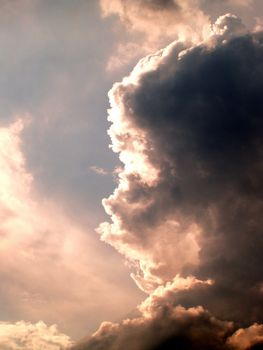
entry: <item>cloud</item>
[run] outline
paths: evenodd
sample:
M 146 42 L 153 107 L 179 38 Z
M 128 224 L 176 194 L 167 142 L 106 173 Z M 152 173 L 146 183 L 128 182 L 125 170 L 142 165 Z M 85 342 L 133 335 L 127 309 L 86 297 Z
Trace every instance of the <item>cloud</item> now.
M 91 166 L 90 169 L 91 170 L 100 175 L 108 175 L 109 173 L 108 171 L 100 167 L 96 166 Z
M 234 12 L 243 9 L 247 10 L 252 8 L 253 0 L 170 0 L 163 1 L 157 0 L 136 0 L 132 1 L 122 0 L 116 0 L 110 1 L 104 0 L 100 0 L 101 13 L 105 17 L 110 16 L 114 16 L 118 18 L 119 22 L 120 31 L 125 30 L 128 35 L 123 39 L 121 39 L 115 51 L 109 59 L 107 67 L 108 71 L 113 71 L 120 67 L 162 47 L 167 45 L 171 41 L 178 40 L 188 40 L 193 43 L 197 43 L 207 38 L 209 34 L 209 28 L 211 24 L 211 17 L 217 17 L 229 11 Z
M 91 233 L 81 227 L 64 212 L 62 206 L 39 194 L 35 185 L 34 176 L 27 170 L 27 161 L 23 153 L 23 130 L 31 118 L 27 116 L 18 116 L 13 124 L 0 127 L 0 233 L 1 237 L 0 248 L 0 272 L 1 282 L 0 289 L 1 311 L 1 320 L 7 320 L 14 321 L 22 319 L 36 322 L 41 319 L 50 324 L 56 323 L 72 336 L 80 336 L 89 330 L 93 330 L 105 317 L 112 319 L 123 314 L 126 307 L 130 309 L 134 306 L 129 290 L 129 285 L 118 286 L 119 278 L 124 272 L 112 258 L 109 253 L 106 262 L 102 258 L 107 251 L 103 250 Z M 89 313 L 93 313 L 93 318 L 90 322 Z M 101 309 L 101 303 L 106 301 L 106 305 Z M 114 276 L 112 270 L 114 265 Z
M 226 39 L 230 39 L 235 37 L 246 33 L 247 31 L 246 27 L 243 23 L 241 19 L 236 16 L 229 14 L 225 14 L 227 15 L 220 16 L 216 21 L 211 27 L 211 33 L 216 39 L 217 40 L 222 41 Z
M 222 6 L 230 5 L 235 6 L 242 6 L 246 7 L 251 6 L 254 0 L 214 0 L 212 3 L 213 6 L 215 6 L 219 4 Z M 204 7 L 210 4 L 211 6 L 211 2 L 208 0 L 199 0 L 200 5 L 203 9 Z
M 69 347 L 72 343 L 69 337 L 59 332 L 56 325 L 53 325 L 49 327 L 43 322 L 41 321 L 35 324 L 30 323 L 28 322 L 20 321 L 13 324 L 6 322 L 0 322 L 0 350 L 37 350 L 41 349 L 46 350 L 64 350 Z
M 110 2 L 106 0 L 100 0 L 101 11 L 104 16 L 116 15 L 128 34 L 128 38 L 124 38 L 117 46 L 116 50 L 109 59 L 107 69 L 111 71 L 125 64 L 151 52 L 167 44 L 171 41 L 177 38 L 184 39 L 188 39 L 192 41 L 197 41 L 204 37 L 208 31 L 210 22 L 208 18 L 200 8 L 195 0 L 175 0 L 162 1 L 156 0 L 145 1 L 139 0 L 132 1 L 120 0 L 114 0 Z M 195 21 L 191 20 L 194 16 Z
M 124 0 L 114 0 L 110 2 L 103 0 L 101 0 L 100 3 L 103 15 L 108 16 L 113 14 L 117 15 L 128 31 L 136 31 L 145 34 L 148 40 L 153 41 L 159 40 L 162 37 L 167 37 L 171 39 L 178 35 L 185 34 L 195 33 L 198 35 L 197 31 L 202 31 L 204 24 L 207 20 L 207 18 L 199 8 L 197 2 L 192 0 L 184 1 L 186 0 L 169 0 L 165 1 L 155 0 L 146 1 L 138 0 L 131 2 Z M 195 15 L 195 21 L 191 21 L 191 16 Z
M 220 345 L 223 337 L 232 330 L 233 326 L 231 323 L 223 322 L 218 321 L 212 318 L 210 314 L 201 307 L 186 309 L 180 306 L 174 307 L 170 302 L 170 292 L 172 295 L 174 286 L 172 284 L 164 288 L 160 289 L 147 299 L 140 306 L 141 316 L 133 319 L 127 319 L 118 324 L 106 322 L 101 325 L 97 332 L 88 339 L 76 346 L 76 350 L 84 350 L 94 349 L 98 350 L 125 349 L 129 350 L 138 349 L 159 349 L 179 346 L 188 349 L 189 345 L 194 342 L 205 349 L 210 349 L 212 344 L 214 349 L 221 349 Z
M 209 22 L 209 13 L 206 13 L 208 4 L 213 7 L 220 4 L 223 11 L 225 5 L 240 6 L 250 6 L 253 0 L 218 0 L 212 2 L 205 0 L 167 0 L 163 1 L 157 0 L 136 0 L 132 2 L 125 0 L 114 0 L 110 2 L 104 0 L 100 0 L 101 11 L 104 16 L 116 15 L 125 27 L 128 32 L 139 32 L 146 35 L 147 39 L 151 41 L 155 41 L 165 37 L 171 40 L 177 38 L 184 38 L 190 35 L 195 35 L 198 39 L 202 38 L 208 30 Z M 192 20 L 194 15 L 195 21 Z
M 186 279 L 192 276 L 203 283 L 186 290 L 175 290 L 175 305 L 181 304 L 185 307 L 201 305 L 210 310 L 216 317 L 237 321 L 247 327 L 252 322 L 262 322 L 262 252 L 263 246 L 261 213 L 263 209 L 261 184 L 263 176 L 262 160 L 263 122 L 262 117 L 263 65 L 262 32 L 247 34 L 236 16 L 226 15 L 218 20 L 209 39 L 200 44 L 187 48 L 185 43 L 175 42 L 164 49 L 141 60 L 129 76 L 114 85 L 109 94 L 111 106 L 108 118 L 112 123 L 109 133 L 111 137 L 113 150 L 119 154 L 124 167 L 119 176 L 119 184 L 112 195 L 103 201 L 106 212 L 111 216 L 111 222 L 102 224 L 99 229 L 102 239 L 113 246 L 126 257 L 135 270 L 132 276 L 141 289 L 148 293 L 172 280 L 177 276 Z
M 253 349 L 262 344 L 262 326 L 257 324 L 253 325 L 247 329 L 236 329 L 236 327 L 232 322 L 222 321 L 218 320 L 206 310 L 200 306 L 187 309 L 179 305 L 173 306 L 173 294 L 175 286 L 172 282 L 157 290 L 140 305 L 140 316 L 136 318 L 123 320 L 120 324 L 114 323 L 104 322 L 97 331 L 93 335 L 74 346 L 71 350 L 122 350 L 120 349 L 132 350 L 136 349 L 141 350 L 181 349 L 190 350 L 243 350 Z
M 228 340 L 228 344 L 239 350 L 244 349 L 259 349 L 259 350 L 263 348 L 263 325 L 255 324 L 246 329 L 240 329 L 235 332 Z
M 29 112 L 33 119 L 23 135 L 24 143 L 23 153 L 26 157 L 28 170 L 35 175 L 35 185 L 44 197 L 51 198 L 67 207 L 70 216 L 74 216 L 75 220 L 92 231 L 104 215 L 100 199 L 113 188 L 111 177 L 100 177 L 93 173 L 87 171 L 90 165 L 97 164 L 99 158 L 100 166 L 110 169 L 118 162 L 107 148 L 108 140 L 106 133 L 108 125 L 105 116 L 107 105 L 107 92 L 110 85 L 104 70 L 115 39 L 110 30 L 112 24 L 101 19 L 98 1 L 81 1 L 76 5 L 67 0 L 62 2 L 31 0 L 0 0 L 0 30 L 1 34 L 0 51 L 3 52 L 1 64 L 0 103 L 0 114 L 1 124 L 8 124 L 14 116 Z

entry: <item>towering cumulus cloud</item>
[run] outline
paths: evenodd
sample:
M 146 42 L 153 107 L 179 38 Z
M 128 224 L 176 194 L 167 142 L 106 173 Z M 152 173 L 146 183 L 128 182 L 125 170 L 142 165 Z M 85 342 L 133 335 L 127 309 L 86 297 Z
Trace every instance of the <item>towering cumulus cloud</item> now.
M 247 33 L 240 20 L 231 14 L 218 19 L 212 28 L 210 38 L 192 48 L 181 42 L 174 42 L 164 49 L 141 60 L 129 76 L 114 85 L 109 94 L 111 106 L 108 117 L 112 124 L 109 133 L 111 137 L 113 150 L 119 153 L 124 168 L 119 172 L 119 183 L 113 194 L 102 202 L 111 219 L 111 223 L 102 223 L 99 229 L 102 239 L 112 245 L 125 256 L 135 271 L 132 276 L 139 287 L 150 295 L 139 307 L 140 316 L 134 319 L 128 319 L 119 324 L 105 323 L 80 349 L 97 350 L 146 349 L 263 349 L 263 287 L 262 264 L 263 238 L 262 230 L 263 194 L 262 190 L 263 168 L 263 32 Z
M 182 276 L 192 275 L 201 280 L 212 280 L 206 289 L 211 293 L 221 287 L 225 292 L 220 294 L 221 310 L 233 293 L 246 296 L 250 292 L 255 297 L 261 295 L 261 251 L 262 247 L 261 224 L 261 194 L 262 164 L 261 160 L 262 122 L 261 99 L 263 79 L 262 53 L 262 33 L 240 35 L 242 26 L 236 17 L 228 15 L 217 20 L 210 41 L 185 50 L 182 43 L 176 42 L 152 56 L 147 57 L 140 61 L 131 74 L 120 83 L 115 84 L 110 93 L 111 106 L 110 119 L 113 123 L 110 130 L 114 151 L 120 153 L 120 158 L 124 165 L 119 184 L 113 195 L 104 201 L 105 210 L 112 216 L 112 224 L 102 224 L 100 230 L 103 239 L 114 246 L 136 264 L 138 273 L 133 276 L 142 289 L 149 292 L 172 279 L 178 274 Z M 258 312 L 255 308 L 253 316 Z

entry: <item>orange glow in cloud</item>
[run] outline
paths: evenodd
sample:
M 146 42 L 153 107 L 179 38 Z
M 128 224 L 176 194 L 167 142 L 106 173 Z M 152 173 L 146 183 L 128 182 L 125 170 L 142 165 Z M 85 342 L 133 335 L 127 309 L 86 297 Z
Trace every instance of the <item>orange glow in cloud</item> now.
M 52 201 L 41 197 L 35 188 L 33 175 L 26 170 L 26 160 L 22 150 L 22 133 L 28 118 L 22 117 L 9 126 L 0 128 L 0 213 L 1 217 L 0 228 L 1 239 L 0 244 L 0 257 L 1 295 L 4 300 L 12 300 L 12 308 L 16 313 L 16 319 L 23 319 L 32 321 L 45 320 L 48 324 L 57 323 L 63 323 L 66 331 L 81 336 L 85 330 L 79 329 L 79 324 L 76 320 L 87 320 L 83 324 L 88 323 L 89 311 L 93 314 L 92 325 L 99 323 L 102 318 L 118 314 L 122 314 L 124 306 L 132 307 L 132 302 L 129 298 L 128 292 L 124 292 L 125 284 L 121 290 L 111 279 L 109 270 L 117 263 L 112 260 L 110 266 L 101 258 L 100 249 L 96 234 L 88 232 L 70 220 L 59 206 Z M 111 302 L 102 310 L 101 305 L 109 296 Z M 123 274 L 122 267 L 116 267 L 116 272 Z

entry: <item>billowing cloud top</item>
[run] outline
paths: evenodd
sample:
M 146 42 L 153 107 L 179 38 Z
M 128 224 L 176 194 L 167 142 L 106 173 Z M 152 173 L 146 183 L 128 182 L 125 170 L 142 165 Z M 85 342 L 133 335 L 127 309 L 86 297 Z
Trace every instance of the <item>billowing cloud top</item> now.
M 149 0 L 113 0 L 109 1 L 105 0 L 100 0 L 100 4 L 103 16 L 113 16 L 117 19 L 119 19 L 120 37 L 123 37 L 123 30 L 126 34 L 117 46 L 115 52 L 109 59 L 107 69 L 111 71 L 126 65 L 128 63 L 138 61 L 139 58 L 155 51 L 160 48 L 165 46 L 170 42 L 177 39 L 182 40 L 188 40 L 194 43 L 207 39 L 210 33 L 210 25 L 212 21 L 224 13 L 231 12 L 242 14 L 252 11 L 254 0 Z M 249 26 L 252 27 L 257 23 L 252 21 Z M 255 17 L 259 16 L 257 10 L 255 10 Z
M 194 0 L 167 0 L 163 1 L 157 0 L 135 0 L 131 1 L 123 0 L 114 0 L 110 1 L 104 0 L 100 0 L 101 9 L 104 16 L 116 15 L 128 35 L 129 39 L 126 38 L 118 44 L 116 51 L 109 59 L 107 70 L 113 70 L 134 60 L 138 61 L 139 58 L 164 46 L 176 38 L 183 40 L 187 38 L 195 41 L 206 36 L 209 30 L 209 22 L 208 17 L 202 10 L 198 1 Z

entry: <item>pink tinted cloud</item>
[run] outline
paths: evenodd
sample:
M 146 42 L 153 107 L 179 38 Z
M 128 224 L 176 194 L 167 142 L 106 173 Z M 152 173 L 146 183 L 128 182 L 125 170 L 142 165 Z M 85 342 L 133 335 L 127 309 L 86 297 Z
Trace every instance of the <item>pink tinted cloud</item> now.
M 204 282 L 209 279 L 213 281 L 213 285 L 208 285 L 205 293 L 187 291 L 175 293 L 178 299 L 187 305 L 196 303 L 206 305 L 221 316 L 239 319 L 249 316 L 252 322 L 261 320 L 262 316 L 257 305 L 262 305 L 260 260 L 261 235 L 261 190 L 254 191 L 262 179 L 260 160 L 257 156 L 262 151 L 260 142 L 254 143 L 252 135 L 261 140 L 261 128 L 254 125 L 260 124 L 261 105 L 257 99 L 261 91 L 261 49 L 262 33 L 249 33 L 238 17 L 228 14 L 220 17 L 210 28 L 210 33 L 204 42 L 192 46 L 187 42 L 175 41 L 163 49 L 140 60 L 130 74 L 119 83 L 115 83 L 109 94 L 110 101 L 109 120 L 112 124 L 109 130 L 113 151 L 119 154 L 123 167 L 119 174 L 118 186 L 110 197 L 103 200 L 104 208 L 112 220 L 101 224 L 98 230 L 102 239 L 123 254 L 133 269 L 132 277 L 142 290 L 150 294 L 157 288 L 179 276 L 185 278 L 192 276 Z M 242 153 L 247 147 L 241 146 L 245 141 L 250 152 Z M 245 261 L 250 261 L 253 254 L 253 260 L 245 270 Z M 226 80 L 232 89 L 227 95 Z M 221 138 L 229 139 L 223 148 Z M 233 206 L 224 210 L 230 201 Z M 247 243 L 253 237 L 253 245 Z M 228 292 L 220 293 L 221 287 Z M 220 73 L 226 78 L 222 82 Z M 254 244 L 258 249 L 252 252 Z
M 43 322 L 41 321 L 35 324 L 30 323 L 28 322 L 21 321 L 14 323 L 4 322 L 0 322 L 0 349 L 3 350 L 7 349 L 10 350 L 37 350 L 41 349 L 50 350 L 65 350 L 69 348 L 72 344 L 72 342 L 68 336 L 64 334 L 59 332 L 56 325 L 48 326 Z
M 64 330 L 75 336 L 81 336 L 88 328 L 92 329 L 105 317 L 110 319 L 121 315 L 125 310 L 133 307 L 133 299 L 129 291 L 129 287 L 124 284 L 119 288 L 115 281 L 124 274 L 124 270 L 109 254 L 107 262 L 102 257 L 103 253 L 95 233 L 84 229 L 70 219 L 63 211 L 63 206 L 40 196 L 34 184 L 34 176 L 27 170 L 25 157 L 22 151 L 22 134 L 28 117 L 22 117 L 9 126 L 0 128 L 0 211 L 1 215 L 0 232 L 1 237 L 0 246 L 0 276 L 1 280 L 0 295 L 1 299 L 5 301 L 6 314 L 1 316 L 10 319 L 10 312 L 14 320 L 24 319 L 36 322 L 41 319 L 49 324 L 56 323 L 63 326 Z M 116 270 L 112 278 L 112 269 Z M 105 303 L 104 308 L 100 306 Z M 91 320 L 89 314 L 93 315 Z
M 90 336 L 73 346 L 71 350 L 90 350 L 94 349 L 101 350 L 131 350 L 138 349 L 142 350 L 149 349 L 176 349 L 229 350 L 247 350 L 252 349 L 251 346 L 262 345 L 263 341 L 262 336 L 262 325 L 255 324 L 246 329 L 238 329 L 234 323 L 217 319 L 210 313 L 201 306 L 186 308 L 176 304 L 173 293 L 176 289 L 179 281 L 177 281 L 158 289 L 139 306 L 140 316 L 126 319 L 119 323 L 103 322 L 97 331 Z M 193 279 L 189 279 L 186 284 L 183 280 L 184 288 L 193 288 L 194 284 L 201 283 Z

